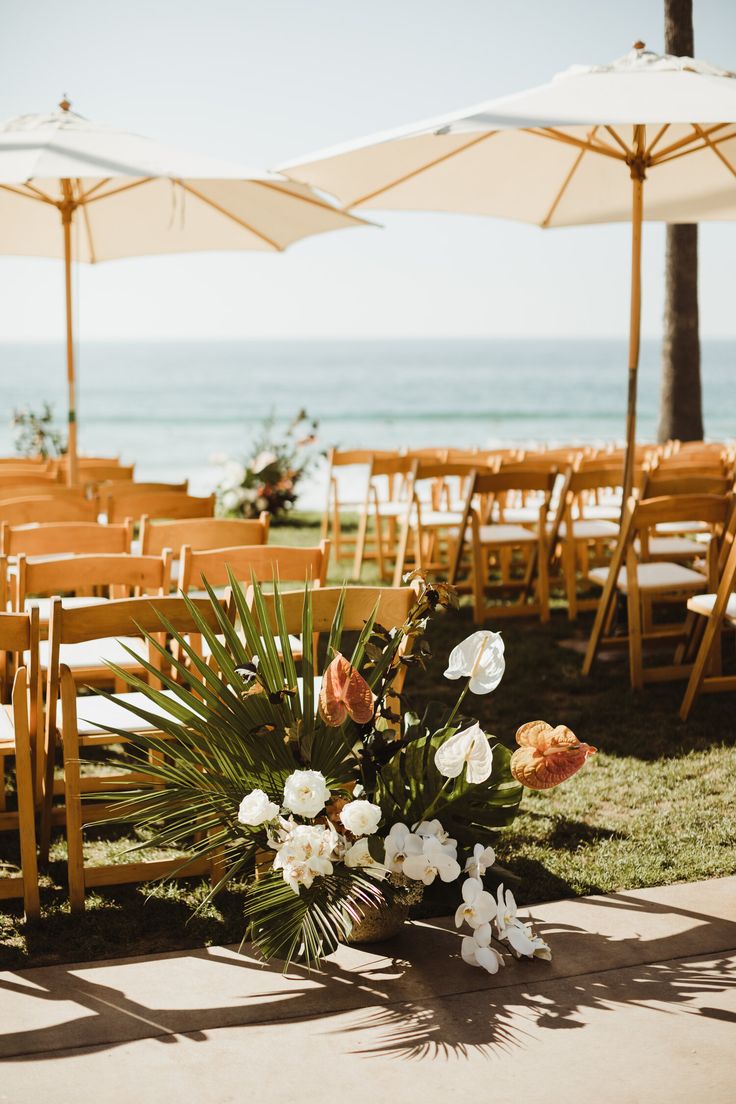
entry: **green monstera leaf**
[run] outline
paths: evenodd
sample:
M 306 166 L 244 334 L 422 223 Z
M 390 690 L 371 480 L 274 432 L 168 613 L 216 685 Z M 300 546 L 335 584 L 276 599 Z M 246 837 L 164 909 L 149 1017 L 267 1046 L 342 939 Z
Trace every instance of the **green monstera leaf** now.
M 438 819 L 449 835 L 464 846 L 472 846 L 476 843 L 492 844 L 501 830 L 511 824 L 517 814 L 524 788 L 513 779 L 510 770 L 511 753 L 505 746 L 490 737 L 493 756 L 492 772 L 484 783 L 470 785 L 465 779 L 465 772 L 455 779 L 447 779 L 435 768 L 434 755 L 438 747 L 462 726 L 458 723 L 434 733 L 426 733 L 399 750 L 380 771 L 377 793 L 385 818 L 393 822 L 402 821 L 410 826 L 422 820 Z

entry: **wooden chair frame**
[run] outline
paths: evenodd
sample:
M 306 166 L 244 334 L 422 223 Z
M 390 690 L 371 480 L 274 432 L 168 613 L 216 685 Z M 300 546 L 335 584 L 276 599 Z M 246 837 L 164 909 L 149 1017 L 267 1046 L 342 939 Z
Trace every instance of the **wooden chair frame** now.
M 229 566 L 238 580 L 247 587 L 254 578 L 261 583 L 292 581 L 302 583 L 309 581 L 318 587 L 324 585 L 329 559 L 330 542 L 325 539 L 316 547 L 265 545 L 241 546 L 202 550 L 194 550 L 186 544 L 182 549 L 181 554 L 178 590 L 184 594 L 193 589 L 200 589 L 205 578 L 212 587 L 228 587 L 230 582 L 227 570 Z
M 132 521 L 128 518 L 123 523 L 106 525 L 93 521 L 38 522 L 12 526 L 4 520 L 0 526 L 0 551 L 7 556 L 50 556 L 76 554 L 106 554 L 130 552 L 133 533 Z
M 363 564 L 366 557 L 369 523 L 372 517 L 375 528 L 375 554 L 378 564 L 379 577 L 386 578 L 385 560 L 393 557 L 397 539 L 397 524 L 401 510 L 401 505 L 398 495 L 406 491 L 407 482 L 418 461 L 408 456 L 374 454 L 370 467 L 364 503 L 360 513 L 353 568 L 353 577 L 358 580 L 362 573 Z M 387 482 L 388 498 L 382 498 L 376 480 L 384 478 Z M 387 521 L 388 535 L 384 536 L 383 521 Z
M 260 514 L 258 519 L 242 519 L 202 517 L 172 520 L 154 521 L 146 514 L 140 518 L 140 545 L 142 554 L 159 554 L 166 548 L 172 548 L 176 557 L 180 559 L 180 551 L 186 544 L 190 549 L 199 550 L 225 547 L 263 545 L 268 543 L 271 515 L 265 511 Z
M 86 499 L 77 494 L 70 496 L 55 495 L 36 495 L 7 500 L 0 502 L 0 521 L 12 526 L 34 523 L 69 522 L 97 522 L 99 508 L 96 498 Z
M 406 505 L 400 525 L 393 577 L 393 587 L 400 587 L 406 568 L 410 545 L 413 549 L 413 566 L 421 569 L 447 571 L 460 535 L 459 529 L 468 488 L 474 481 L 476 474 L 476 461 L 437 462 L 416 460 L 408 478 Z M 462 509 L 453 511 L 449 508 L 450 494 L 447 480 L 459 479 L 463 503 Z M 423 499 L 419 489 L 422 484 L 427 484 L 429 495 Z

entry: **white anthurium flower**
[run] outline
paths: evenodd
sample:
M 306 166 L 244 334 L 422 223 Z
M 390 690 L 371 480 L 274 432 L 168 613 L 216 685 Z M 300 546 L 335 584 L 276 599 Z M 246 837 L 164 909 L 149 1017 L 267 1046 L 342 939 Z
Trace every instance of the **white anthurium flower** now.
M 287 779 L 284 788 L 284 804 L 291 812 L 304 817 L 314 817 L 322 811 L 330 797 L 330 791 L 321 772 L 312 770 L 302 770 L 293 772 Z
M 477 722 L 471 726 L 454 734 L 442 743 L 435 753 L 435 767 L 445 778 L 457 778 L 465 768 L 467 782 L 471 784 L 480 784 L 489 778 L 492 771 L 492 750 L 485 734 Z
M 365 837 L 356 841 L 345 853 L 342 860 L 347 867 L 354 868 L 362 868 L 367 875 L 382 881 L 390 872 L 386 867 L 375 860 L 369 850 L 368 841 Z
M 496 903 L 492 895 L 484 890 L 482 881 L 475 878 L 467 878 L 462 887 L 462 893 L 463 901 L 456 911 L 455 918 L 456 927 L 460 928 L 464 922 L 474 929 L 490 923 L 496 914 Z
M 340 819 L 345 828 L 354 836 L 366 836 L 375 833 L 378 827 L 382 814 L 379 806 L 365 799 L 358 799 L 350 802 L 343 807 L 340 813 Z
M 444 673 L 446 678 L 454 680 L 466 677 L 470 678 L 469 691 L 480 696 L 496 689 L 502 679 L 505 669 L 504 644 L 501 634 L 488 630 L 479 630 L 468 637 L 451 651 L 448 661 L 448 666 Z
M 475 937 L 476 934 L 463 938 L 461 948 L 461 956 L 467 964 L 485 969 L 490 974 L 496 974 L 501 966 L 505 964 L 502 955 L 488 944 L 480 944 Z
M 426 885 L 432 884 L 438 875 L 443 882 L 452 882 L 461 874 L 460 866 L 434 837 L 424 838 L 421 852 L 416 854 L 409 854 L 405 857 L 403 865 L 403 872 L 405 876 L 413 880 L 421 881 Z
M 385 851 L 384 864 L 391 873 L 403 873 L 403 864 L 408 854 L 421 854 L 423 845 L 422 839 L 417 835 L 413 834 L 405 824 L 397 823 L 392 826 L 384 841 Z
M 255 789 L 245 796 L 241 802 L 238 813 L 238 820 L 245 825 L 256 827 L 274 821 L 278 818 L 280 810 L 278 805 L 270 800 L 265 792 L 260 789 Z
M 472 856 L 468 857 L 464 870 L 470 877 L 477 878 L 481 878 L 490 867 L 494 865 L 496 858 L 494 849 L 490 846 L 484 848 L 482 844 L 475 844 Z

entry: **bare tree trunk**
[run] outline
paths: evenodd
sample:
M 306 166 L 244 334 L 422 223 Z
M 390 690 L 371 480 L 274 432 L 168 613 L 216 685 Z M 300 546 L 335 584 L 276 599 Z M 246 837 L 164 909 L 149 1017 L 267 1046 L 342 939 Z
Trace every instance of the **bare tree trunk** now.
M 702 412 L 698 298 L 698 224 L 667 225 L 666 260 L 666 296 L 665 300 L 660 409 L 658 435 L 660 442 L 668 439 L 695 440 L 702 439 L 704 432 Z M 679 56 L 694 56 L 692 0 L 665 0 L 665 52 Z

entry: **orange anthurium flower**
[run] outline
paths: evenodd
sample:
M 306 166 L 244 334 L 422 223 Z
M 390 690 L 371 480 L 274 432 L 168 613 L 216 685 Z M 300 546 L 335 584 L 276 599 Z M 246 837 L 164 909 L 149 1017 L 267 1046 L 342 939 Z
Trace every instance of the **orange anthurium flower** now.
M 597 750 L 593 747 L 580 741 L 570 729 L 563 725 L 554 727 L 542 721 L 534 721 L 521 726 L 515 736 L 520 748 L 512 755 L 510 767 L 513 777 L 527 788 L 541 790 L 551 788 L 568 779 L 582 767 L 588 757 Z
M 339 727 L 348 717 L 358 724 L 365 724 L 371 720 L 374 710 L 374 700 L 372 691 L 365 680 L 356 669 L 352 667 L 342 654 L 336 653 L 335 657 L 324 672 L 319 698 L 319 711 L 326 724 L 332 727 Z

